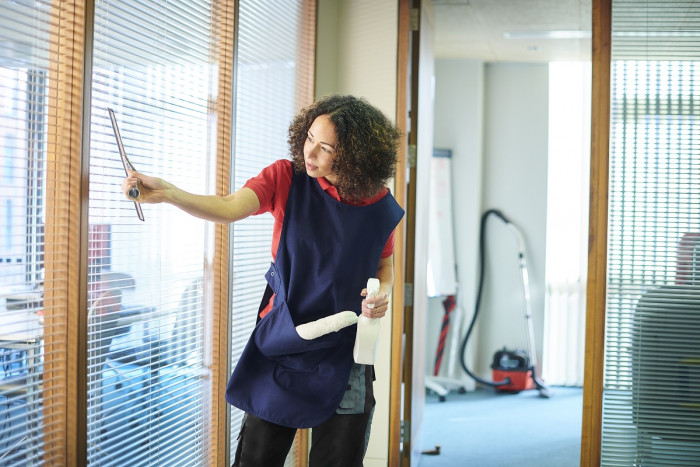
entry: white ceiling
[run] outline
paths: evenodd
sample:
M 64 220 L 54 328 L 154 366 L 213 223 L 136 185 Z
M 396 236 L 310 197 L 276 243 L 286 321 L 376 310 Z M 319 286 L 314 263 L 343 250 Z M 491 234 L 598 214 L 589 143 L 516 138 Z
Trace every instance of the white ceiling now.
M 591 0 L 432 0 L 435 17 L 435 58 L 464 58 L 477 59 L 489 62 L 545 62 L 559 60 L 590 60 Z M 583 37 L 569 38 L 573 35 Z M 550 36 L 567 36 L 557 38 Z

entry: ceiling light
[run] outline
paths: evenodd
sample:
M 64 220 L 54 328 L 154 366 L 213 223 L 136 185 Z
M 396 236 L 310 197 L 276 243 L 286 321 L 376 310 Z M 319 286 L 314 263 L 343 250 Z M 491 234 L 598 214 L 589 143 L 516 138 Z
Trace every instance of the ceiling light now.
M 515 31 L 513 32 L 504 32 L 504 37 L 507 39 L 586 39 L 591 38 L 591 31 Z
M 616 31 L 612 33 L 613 36 L 620 37 L 630 37 L 669 38 L 700 37 L 700 31 L 696 30 L 674 30 L 676 31 L 667 30 L 665 31 Z

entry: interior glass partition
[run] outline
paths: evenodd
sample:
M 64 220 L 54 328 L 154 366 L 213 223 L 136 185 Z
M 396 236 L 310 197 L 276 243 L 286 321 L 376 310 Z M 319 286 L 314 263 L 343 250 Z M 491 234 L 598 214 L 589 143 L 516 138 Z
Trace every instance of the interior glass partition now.
M 133 201 L 124 198 L 120 187 L 124 174 L 108 112 L 113 108 L 128 157 L 138 171 L 163 178 L 192 193 L 214 194 L 225 140 L 233 136 L 231 189 L 236 189 L 273 160 L 287 157 L 286 130 L 293 115 L 313 98 L 315 2 L 303 0 L 273 6 L 263 1 L 228 2 L 188 1 L 163 2 L 99 0 L 95 2 L 39 1 L 0 2 L 0 313 L 0 465 L 62 465 L 76 460 L 94 465 L 204 465 L 225 455 L 218 425 L 210 417 L 224 402 L 213 397 L 212 361 L 230 360 L 233 365 L 251 329 L 264 286 L 263 274 L 270 262 L 271 217 L 251 218 L 232 229 L 231 319 L 232 353 L 221 356 L 212 323 L 226 322 L 229 310 L 216 310 L 205 289 L 211 286 L 215 227 L 167 205 L 142 205 L 144 221 L 138 219 Z M 219 60 L 237 33 L 236 82 L 231 81 L 232 69 L 221 73 Z M 233 450 L 241 415 L 232 409 L 230 426 Z M 234 114 L 234 125 L 217 134 L 224 125 L 217 111 Z M 86 398 L 87 420 L 77 417 Z M 83 342 L 87 348 L 87 363 L 79 352 Z M 236 104 L 227 108 L 232 88 Z M 87 391 L 79 384 L 83 375 L 87 377 Z
M 266 166 L 278 159 L 289 159 L 287 140 L 289 125 L 294 115 L 304 106 L 311 104 L 313 97 L 313 38 L 315 34 L 315 2 L 297 0 L 273 5 L 263 0 L 240 0 L 238 15 L 238 36 L 236 54 L 236 73 L 234 122 L 235 130 L 232 189 L 240 189 L 250 177 L 255 176 Z M 232 274 L 231 369 L 236 364 L 255 324 L 258 310 L 266 284 L 264 276 L 272 260 L 271 249 L 273 219 L 270 213 L 259 216 L 254 216 L 234 224 L 232 231 L 232 244 L 233 270 Z M 243 413 L 232 406 L 230 421 L 231 454 L 235 453 Z
M 216 157 L 210 103 L 217 95 L 217 64 L 213 60 L 212 6 L 209 1 L 123 2 L 104 0 L 95 3 L 94 36 L 91 90 L 88 281 L 88 462 L 92 465 L 202 465 L 207 457 L 208 366 L 205 342 L 207 317 L 211 315 L 211 307 L 204 305 L 203 282 L 210 261 L 212 226 L 169 205 L 142 205 L 144 221 L 138 219 L 134 202 L 124 198 L 120 184 L 125 175 L 107 108 L 114 110 L 126 153 L 136 169 L 148 175 L 161 177 L 188 191 L 200 194 L 213 193 L 212 179 Z
M 700 151 L 698 118 L 700 109 L 700 6 L 693 2 L 651 1 L 613 1 L 611 82 L 610 163 L 606 328 L 601 460 L 601 465 L 700 465 L 700 291 Z
M 56 193 L 47 191 L 47 177 L 61 167 L 47 165 L 49 79 L 55 84 L 60 81 L 56 73 L 50 72 L 49 56 L 58 38 L 51 35 L 51 24 L 57 20 L 57 12 L 43 2 L 0 2 L 0 107 L 0 421 L 0 465 L 29 465 L 53 458 L 44 441 L 61 427 L 44 423 L 43 414 L 59 406 L 58 398 L 43 398 L 44 383 L 58 376 L 50 370 L 44 372 L 44 338 L 65 342 L 64 329 L 44 323 L 44 301 L 44 228 L 46 221 L 47 199 L 56 198 Z

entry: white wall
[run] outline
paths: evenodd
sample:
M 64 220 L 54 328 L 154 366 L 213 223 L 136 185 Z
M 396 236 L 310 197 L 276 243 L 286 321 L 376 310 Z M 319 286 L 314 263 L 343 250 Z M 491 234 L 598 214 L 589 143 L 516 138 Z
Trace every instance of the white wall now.
M 452 161 L 453 219 L 458 287 L 458 305 L 462 326 L 451 326 L 450 333 L 458 332 L 459 342 L 466 331 L 466 322 L 471 319 L 475 297 L 476 275 L 477 271 L 476 254 L 478 243 L 478 224 L 481 211 L 482 183 L 484 65 L 481 61 L 469 60 L 436 60 L 434 146 L 452 150 Z M 427 333 L 427 372 L 432 375 L 436 347 L 443 313 L 442 299 L 430 299 Z M 474 389 L 474 382 L 462 371 L 457 353 L 450 359 L 450 349 L 446 349 L 439 375 L 452 376 L 464 381 L 468 389 Z M 470 348 L 467 353 L 471 357 L 474 343 L 478 340 L 478 335 L 470 340 Z M 450 374 L 450 367 L 455 374 Z
M 392 119 L 396 119 L 397 69 L 397 32 L 398 3 L 391 0 L 356 0 L 352 2 L 344 2 L 337 0 L 319 0 L 318 5 L 316 96 L 320 97 L 334 93 L 349 94 L 365 98 Z M 380 348 L 375 368 L 377 378 L 374 387 L 377 404 L 373 418 L 370 442 L 364 462 L 365 467 L 379 467 L 388 465 L 390 376 L 391 314 L 382 319 L 379 341 Z
M 339 10 L 339 0 L 318 0 L 317 5 L 316 59 L 315 74 L 315 94 L 316 98 L 338 93 L 338 76 L 339 48 L 338 43 L 340 39 L 339 29 L 344 23 L 340 21 Z
M 537 356 L 541 362 L 544 307 L 544 280 L 546 225 L 546 193 L 548 138 L 548 66 L 544 64 L 483 64 L 479 62 L 459 60 L 438 60 L 436 68 L 436 93 L 435 146 L 453 149 L 456 253 L 462 304 L 466 321 L 471 319 L 478 285 L 478 239 L 481 214 L 488 209 L 499 209 L 521 230 L 525 238 L 525 251 L 528 267 Z M 470 340 L 469 354 L 471 369 L 481 376 L 491 380 L 490 364 L 494 353 L 505 345 L 511 348 L 527 348 L 522 291 L 515 236 L 492 215 L 487 225 L 486 274 L 477 326 Z M 432 300 L 428 352 L 430 362 L 434 357 L 437 328 L 442 316 L 442 307 L 439 300 Z M 457 364 L 458 376 L 463 374 Z
M 383 0 L 355 0 L 351 2 L 344 2 L 337 0 L 319 0 L 317 12 L 318 16 L 316 68 L 316 96 L 320 97 L 331 94 L 350 94 L 366 98 L 370 103 L 378 107 L 390 117 L 395 118 L 396 114 L 398 6 L 395 1 Z

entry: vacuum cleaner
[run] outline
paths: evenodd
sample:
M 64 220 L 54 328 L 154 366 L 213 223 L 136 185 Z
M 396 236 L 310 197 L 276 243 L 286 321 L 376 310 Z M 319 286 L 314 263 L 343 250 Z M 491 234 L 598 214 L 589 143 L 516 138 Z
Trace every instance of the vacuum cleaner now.
M 515 393 L 535 387 L 539 390 L 540 396 L 548 398 L 552 395 L 552 391 L 536 374 L 537 361 L 531 312 L 528 275 L 525 257 L 523 236 L 517 227 L 511 222 L 498 210 L 490 209 L 482 215 L 480 227 L 479 252 L 480 267 L 479 282 L 474 312 L 470 325 L 461 345 L 461 365 L 465 372 L 476 381 L 484 385 L 494 387 L 496 391 Z M 528 349 L 509 349 L 505 347 L 494 354 L 491 366 L 493 381 L 486 380 L 474 374 L 468 367 L 465 356 L 468 341 L 477 319 L 483 290 L 485 263 L 484 257 L 486 221 L 490 215 L 497 216 L 515 234 L 517 241 L 519 262 L 524 296 L 524 309 L 528 342 Z

